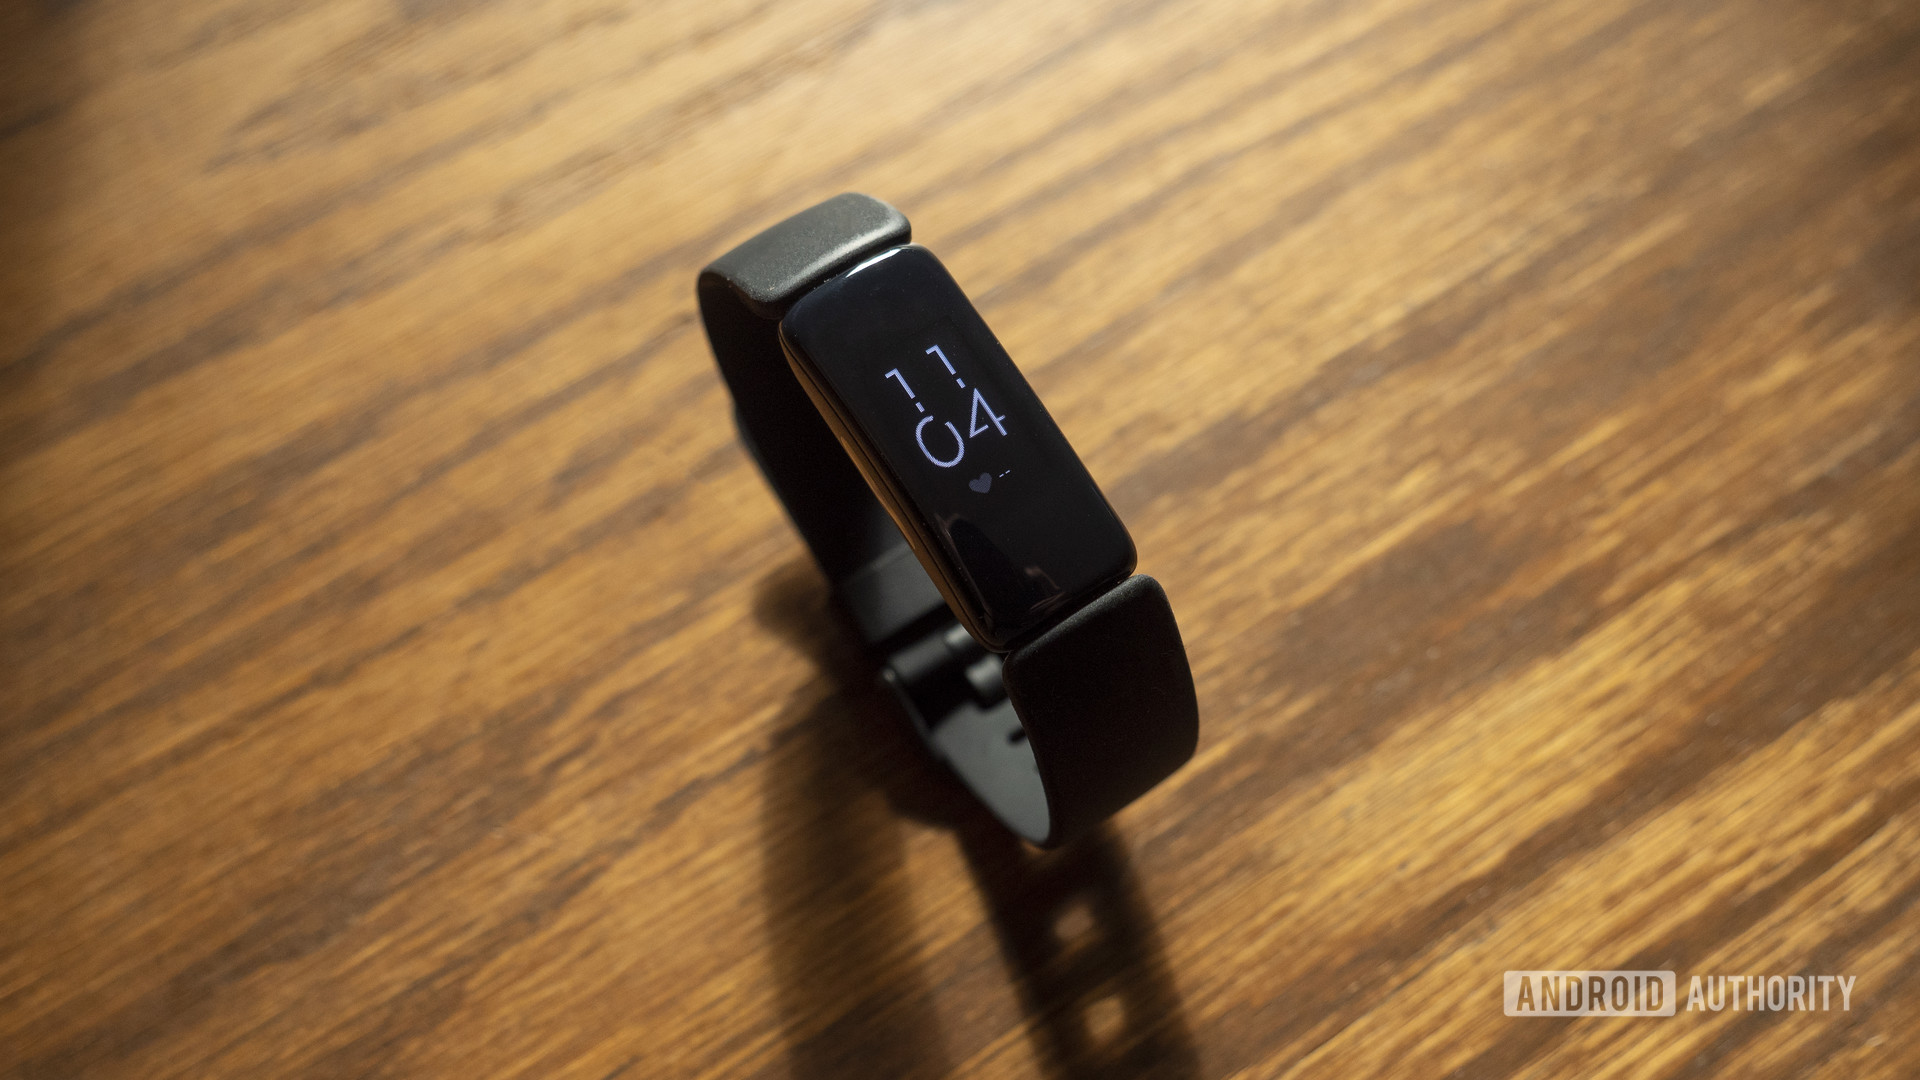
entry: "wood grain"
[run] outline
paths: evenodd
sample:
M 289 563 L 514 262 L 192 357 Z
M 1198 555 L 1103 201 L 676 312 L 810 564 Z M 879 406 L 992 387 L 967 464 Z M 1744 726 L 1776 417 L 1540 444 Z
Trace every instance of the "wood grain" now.
M 27 0 L 0 8 L 0 1074 L 23 1077 L 1914 1076 L 1920 1069 L 1920 230 L 1920 7 L 1891 0 L 1326 0 L 1082 3 L 700 0 Z M 696 268 L 760 226 L 847 188 L 894 201 L 971 292 L 1120 510 L 1182 620 L 1203 706 L 1199 756 L 1086 845 L 1043 857 L 999 834 L 921 753 L 849 642 L 801 545 L 738 444 L 692 304 Z M 1504 1017 L 1501 972 L 1552 967 L 1857 976 L 1849 1009 L 1570 1020 Z

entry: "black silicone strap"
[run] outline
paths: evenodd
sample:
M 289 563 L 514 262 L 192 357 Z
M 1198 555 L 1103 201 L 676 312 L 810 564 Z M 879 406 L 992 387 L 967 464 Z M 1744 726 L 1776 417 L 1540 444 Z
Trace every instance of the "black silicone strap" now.
M 778 341 L 778 321 L 793 302 L 818 283 L 869 255 L 910 241 L 910 224 L 896 209 L 868 196 L 846 193 L 812 207 L 760 233 L 715 260 L 699 274 L 697 292 L 706 332 L 733 397 L 740 434 L 868 643 L 879 646 L 946 605 L 937 590 L 788 367 Z
M 1197 706 L 1185 652 L 1166 595 L 1154 579 L 1138 575 L 1112 588 L 1002 659 L 969 638 L 788 367 L 778 341 L 778 320 L 810 288 L 870 255 L 910 241 L 910 224 L 896 209 L 868 196 L 847 193 L 814 206 L 764 231 L 714 261 L 700 273 L 697 292 L 707 333 L 732 396 L 742 437 L 870 647 L 885 658 L 883 672 L 930 748 L 1014 831 L 1043 847 L 1060 844 L 1127 804 L 1190 758 L 1197 738 Z

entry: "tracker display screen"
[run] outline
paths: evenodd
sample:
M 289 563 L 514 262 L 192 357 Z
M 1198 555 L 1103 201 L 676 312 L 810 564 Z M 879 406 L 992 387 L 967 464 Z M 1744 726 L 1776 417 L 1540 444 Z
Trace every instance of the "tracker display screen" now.
M 886 251 L 818 287 L 795 304 L 782 321 L 781 338 L 799 374 L 833 407 L 841 430 L 885 481 L 898 511 L 919 525 L 973 626 L 988 647 L 1000 648 L 1131 571 L 1136 557 L 1131 539 L 1060 431 L 957 284 L 931 253 L 915 244 Z

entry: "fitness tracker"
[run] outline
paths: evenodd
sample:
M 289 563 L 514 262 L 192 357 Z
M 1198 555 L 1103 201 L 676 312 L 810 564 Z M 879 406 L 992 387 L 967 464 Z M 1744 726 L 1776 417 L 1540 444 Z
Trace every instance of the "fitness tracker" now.
M 1197 740 L 1197 704 L 1184 646 L 1163 589 L 1150 577 L 1132 575 L 1136 552 L 1127 531 L 1017 368 L 943 265 L 912 239 L 906 217 L 880 200 L 848 192 L 779 222 L 713 261 L 698 277 L 698 296 L 705 328 L 732 397 L 743 442 L 776 492 L 926 744 L 1012 831 L 1041 846 L 1060 845 L 1133 800 L 1191 758 Z

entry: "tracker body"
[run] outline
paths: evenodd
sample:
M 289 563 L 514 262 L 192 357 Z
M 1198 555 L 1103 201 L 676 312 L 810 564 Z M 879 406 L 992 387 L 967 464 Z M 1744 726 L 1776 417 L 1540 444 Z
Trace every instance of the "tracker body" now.
M 936 257 L 912 241 L 907 218 L 881 201 L 850 192 L 825 201 L 758 234 L 703 269 L 697 286 L 703 321 L 732 396 L 742 439 L 781 500 L 925 742 L 1012 831 L 1043 847 L 1062 844 L 1141 795 L 1190 758 L 1197 740 L 1197 704 L 1184 647 L 1164 590 L 1151 578 L 1132 575 L 1136 552 L 1125 528 L 1006 352 Z

